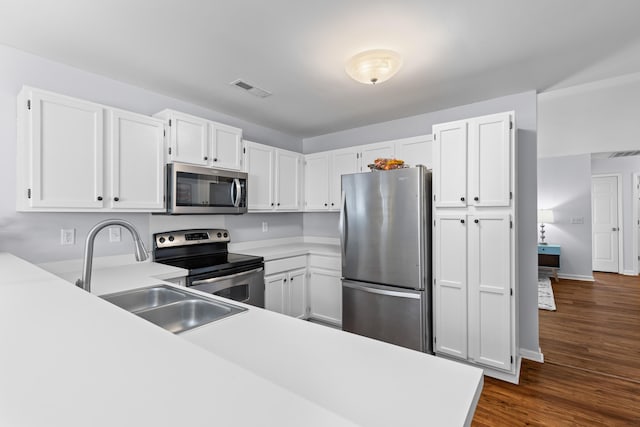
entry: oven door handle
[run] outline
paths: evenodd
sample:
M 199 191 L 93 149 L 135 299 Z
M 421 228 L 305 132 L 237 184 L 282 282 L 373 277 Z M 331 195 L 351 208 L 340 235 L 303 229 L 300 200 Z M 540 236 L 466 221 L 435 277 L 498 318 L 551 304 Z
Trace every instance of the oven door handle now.
M 195 286 L 205 284 L 209 284 L 225 280 L 227 280 L 252 274 L 260 272 L 264 270 L 263 266 L 255 269 L 230 275 L 213 278 L 200 280 L 195 281 L 191 283 L 191 286 Z

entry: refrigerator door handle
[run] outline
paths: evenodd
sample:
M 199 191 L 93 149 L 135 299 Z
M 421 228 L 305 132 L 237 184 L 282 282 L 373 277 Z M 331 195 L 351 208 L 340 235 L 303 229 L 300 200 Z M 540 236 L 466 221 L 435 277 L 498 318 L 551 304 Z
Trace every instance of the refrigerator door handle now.
M 341 191 L 341 204 L 339 225 L 340 235 L 341 254 L 342 264 L 343 268 L 345 266 L 346 258 L 346 235 L 347 231 L 346 214 L 346 195 L 345 191 Z
M 352 283 L 348 283 L 343 281 L 343 286 L 346 287 L 370 293 L 388 296 L 410 299 L 420 299 L 420 295 L 416 293 L 403 292 L 387 290 L 358 285 Z

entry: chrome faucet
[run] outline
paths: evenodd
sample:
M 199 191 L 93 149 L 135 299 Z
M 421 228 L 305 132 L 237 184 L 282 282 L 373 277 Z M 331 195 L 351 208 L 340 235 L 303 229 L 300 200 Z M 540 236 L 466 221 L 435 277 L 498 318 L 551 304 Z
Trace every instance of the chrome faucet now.
M 121 226 L 127 229 L 131 233 L 134 243 L 135 257 L 138 262 L 145 261 L 148 257 L 146 249 L 134 225 L 127 221 L 118 219 L 107 219 L 95 225 L 88 234 L 86 239 L 83 266 L 83 273 L 82 278 L 78 279 L 75 284 L 88 292 L 91 292 L 91 279 L 93 255 L 94 244 L 95 238 L 99 231 L 109 226 Z

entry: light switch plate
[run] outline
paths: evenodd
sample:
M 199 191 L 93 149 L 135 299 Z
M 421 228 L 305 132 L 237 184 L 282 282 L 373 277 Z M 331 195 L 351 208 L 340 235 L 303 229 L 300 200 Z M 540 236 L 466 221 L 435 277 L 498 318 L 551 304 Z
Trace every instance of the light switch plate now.
M 584 224 L 584 217 L 572 217 L 570 221 L 571 224 Z
M 268 232 L 268 223 L 265 221 L 266 222 L 262 222 L 262 232 Z

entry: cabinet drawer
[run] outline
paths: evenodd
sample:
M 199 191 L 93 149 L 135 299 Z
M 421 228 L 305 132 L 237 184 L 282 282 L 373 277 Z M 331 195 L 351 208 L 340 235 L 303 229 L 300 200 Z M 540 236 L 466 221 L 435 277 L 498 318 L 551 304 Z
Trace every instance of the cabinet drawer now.
M 320 255 L 310 255 L 309 262 L 310 267 L 315 267 L 327 269 L 332 270 L 341 271 L 341 261 L 340 257 L 336 257 Z
M 287 258 L 270 261 L 265 262 L 265 275 L 269 275 L 291 270 L 301 268 L 306 268 L 307 261 L 305 255 Z
M 560 255 L 560 246 L 556 245 L 538 245 L 538 254 L 559 255 Z

